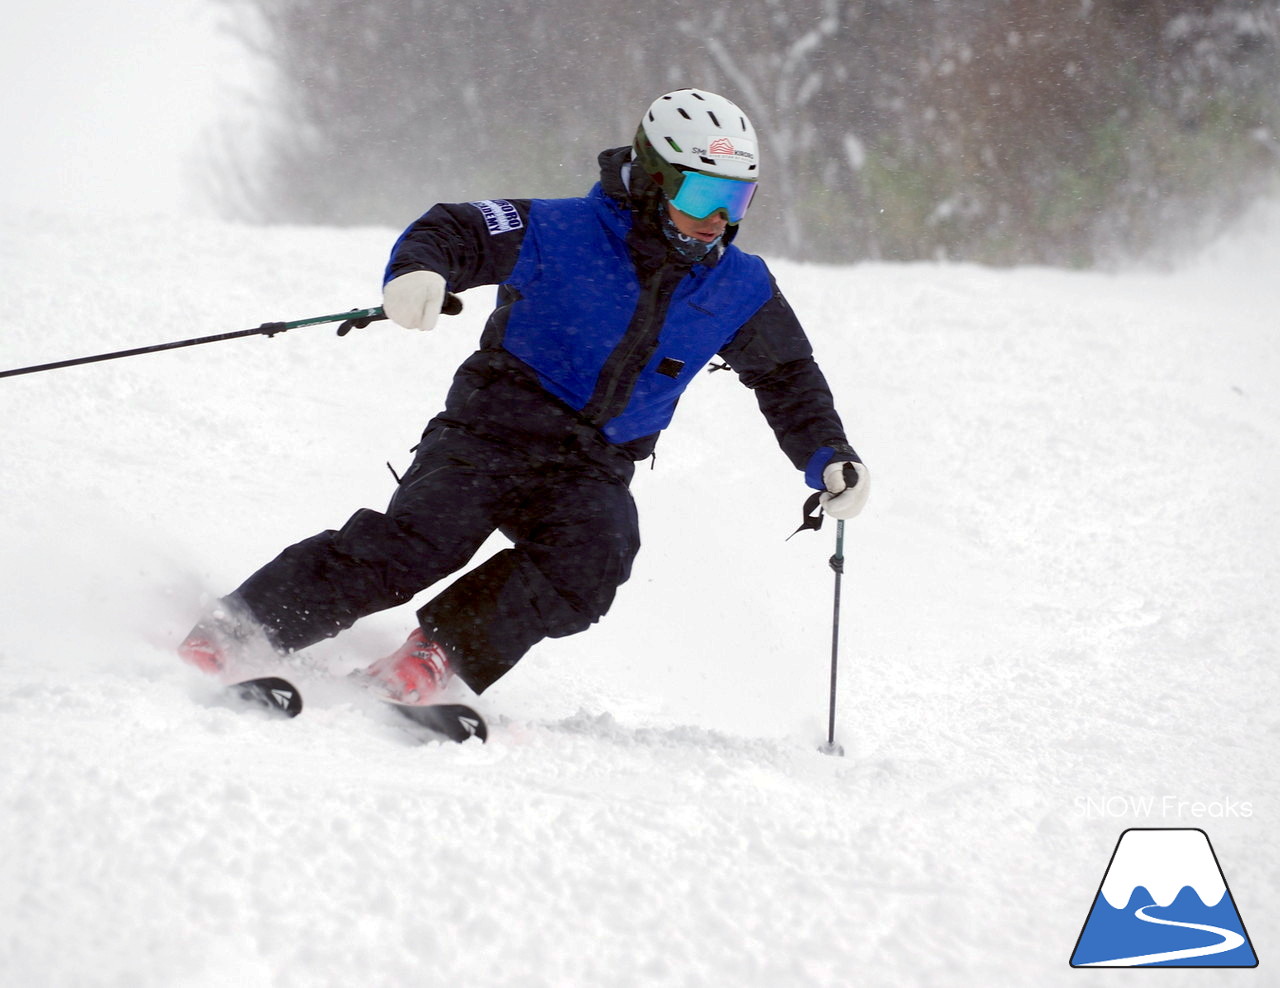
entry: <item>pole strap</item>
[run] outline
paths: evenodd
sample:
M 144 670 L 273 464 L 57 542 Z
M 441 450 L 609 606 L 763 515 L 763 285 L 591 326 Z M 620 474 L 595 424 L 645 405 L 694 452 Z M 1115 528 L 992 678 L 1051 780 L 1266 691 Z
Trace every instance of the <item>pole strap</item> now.
M 820 531 L 825 517 L 822 507 L 821 496 L 823 492 L 815 492 L 805 500 L 802 511 L 802 522 L 798 528 L 788 536 L 787 541 L 803 531 Z

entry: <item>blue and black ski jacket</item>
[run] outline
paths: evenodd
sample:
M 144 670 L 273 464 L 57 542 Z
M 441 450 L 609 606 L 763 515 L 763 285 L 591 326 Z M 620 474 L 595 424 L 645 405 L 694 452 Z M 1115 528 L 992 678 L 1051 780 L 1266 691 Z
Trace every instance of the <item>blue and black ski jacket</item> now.
M 486 284 L 498 286 L 497 306 L 486 325 L 480 349 L 459 368 L 442 413 L 432 423 L 454 426 L 495 441 L 522 444 L 533 450 L 574 448 L 603 458 L 620 457 L 630 462 L 649 456 L 686 386 L 718 354 L 756 394 L 760 406 L 783 450 L 814 488 L 822 489 L 821 470 L 832 458 L 855 459 L 806 335 L 763 261 L 729 244 L 694 264 L 670 249 L 654 217 L 660 201 L 654 192 L 632 191 L 623 176 L 630 148 L 619 148 L 601 153 L 601 180 L 586 197 L 565 199 L 497 199 L 435 206 L 406 230 L 393 249 L 384 280 L 415 270 L 435 270 L 455 293 Z

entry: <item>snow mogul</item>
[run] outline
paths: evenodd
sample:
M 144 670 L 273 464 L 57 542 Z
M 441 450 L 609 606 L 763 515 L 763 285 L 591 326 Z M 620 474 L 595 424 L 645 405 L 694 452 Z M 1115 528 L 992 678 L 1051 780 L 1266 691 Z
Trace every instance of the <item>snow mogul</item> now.
M 402 328 L 431 330 L 449 293 L 495 284 L 498 297 L 475 352 L 459 366 L 440 413 L 430 420 L 385 512 L 360 508 L 342 525 L 288 547 L 209 611 L 179 647 L 180 656 L 206 672 L 229 676 L 252 638 L 284 656 L 336 635 L 366 615 L 410 601 L 424 589 L 463 569 L 495 529 L 513 545 L 460 576 L 417 611 L 418 624 L 401 647 L 360 674 L 384 699 L 427 705 L 456 677 L 478 695 L 511 670 L 535 643 L 584 631 L 608 611 L 640 547 L 637 512 L 629 487 L 637 462 L 650 457 L 684 390 L 717 354 L 753 392 L 781 448 L 837 520 L 856 516 L 868 497 L 868 474 L 848 440 L 809 341 L 763 260 L 732 244 L 756 193 L 760 164 L 756 132 L 744 112 L 722 95 L 684 88 L 657 98 L 644 114 L 632 144 L 599 154 L 600 180 L 583 198 L 497 199 L 434 205 L 395 242 L 384 276 L 384 312 Z

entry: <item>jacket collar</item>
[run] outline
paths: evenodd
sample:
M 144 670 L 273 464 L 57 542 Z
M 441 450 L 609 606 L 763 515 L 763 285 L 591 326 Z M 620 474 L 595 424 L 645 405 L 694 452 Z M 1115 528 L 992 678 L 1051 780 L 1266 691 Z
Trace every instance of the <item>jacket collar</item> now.
M 633 260 L 642 274 L 667 266 L 690 268 L 715 267 L 737 232 L 737 226 L 728 226 L 721 245 L 695 264 L 681 255 L 670 244 L 662 228 L 660 211 L 666 206 L 661 192 L 642 171 L 631 169 L 632 150 L 630 145 L 603 150 L 598 156 L 600 180 L 596 190 L 614 206 L 630 213 L 630 228 L 626 236 Z

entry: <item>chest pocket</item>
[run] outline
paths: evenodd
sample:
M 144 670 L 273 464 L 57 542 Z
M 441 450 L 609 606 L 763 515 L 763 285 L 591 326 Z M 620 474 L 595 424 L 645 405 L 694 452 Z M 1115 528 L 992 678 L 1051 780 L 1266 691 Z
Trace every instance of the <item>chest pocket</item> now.
M 650 368 L 653 372 L 670 378 L 675 367 L 671 361 L 681 361 L 686 365 L 673 376 L 689 378 L 730 341 L 737 332 L 768 300 L 772 292 L 772 281 L 760 260 L 731 249 L 716 267 L 677 294 L 669 311 L 658 351 Z

